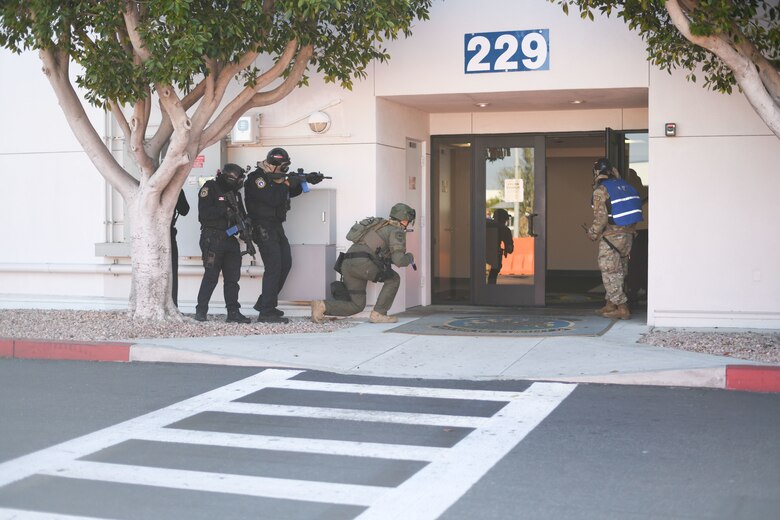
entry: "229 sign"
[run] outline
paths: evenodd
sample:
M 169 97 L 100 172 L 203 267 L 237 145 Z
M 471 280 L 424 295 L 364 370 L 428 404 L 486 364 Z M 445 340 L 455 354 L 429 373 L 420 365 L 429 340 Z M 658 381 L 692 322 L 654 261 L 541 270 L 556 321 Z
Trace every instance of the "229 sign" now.
M 469 74 L 480 73 L 549 70 L 549 29 L 537 29 L 532 30 L 501 32 L 473 33 L 464 35 L 465 73 Z

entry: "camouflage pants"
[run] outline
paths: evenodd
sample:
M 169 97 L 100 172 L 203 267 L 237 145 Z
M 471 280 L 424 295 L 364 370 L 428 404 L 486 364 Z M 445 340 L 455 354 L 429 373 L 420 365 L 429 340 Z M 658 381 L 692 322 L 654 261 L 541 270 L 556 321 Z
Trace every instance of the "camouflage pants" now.
M 618 305 L 626 303 L 628 299 L 624 291 L 624 284 L 628 271 L 629 254 L 631 250 L 632 242 L 632 234 L 625 233 L 606 237 L 614 246 L 619 251 L 616 251 L 607 244 L 604 239 L 599 239 L 598 263 L 606 293 L 606 300 Z
M 349 291 L 351 300 L 349 301 L 329 300 L 325 301 L 326 310 L 324 314 L 332 316 L 350 316 L 360 312 L 366 307 L 366 290 L 368 281 L 375 279 L 379 270 L 373 262 L 366 258 L 347 259 L 343 262 L 341 270 L 344 283 Z M 400 285 L 400 276 L 396 272 L 391 270 L 388 278 L 384 281 L 373 310 L 385 315 L 391 307 Z

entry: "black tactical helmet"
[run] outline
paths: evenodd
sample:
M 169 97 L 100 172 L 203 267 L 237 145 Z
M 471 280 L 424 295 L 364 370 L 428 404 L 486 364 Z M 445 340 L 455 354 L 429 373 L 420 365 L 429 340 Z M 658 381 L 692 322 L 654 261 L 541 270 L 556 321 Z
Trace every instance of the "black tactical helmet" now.
M 403 203 L 396 203 L 391 209 L 390 214 L 390 218 L 396 220 L 401 221 L 406 220 L 410 222 L 414 221 L 416 217 L 416 213 L 414 209 L 407 205 Z
M 277 147 L 270 150 L 267 155 L 266 162 L 270 165 L 276 167 L 282 167 L 277 169 L 279 172 L 286 173 L 289 167 L 291 161 L 289 155 L 285 149 Z
M 238 165 L 233 163 L 226 163 L 221 170 L 218 170 L 217 175 L 217 180 L 226 188 L 232 190 L 237 190 L 241 188 L 245 177 L 245 170 Z
M 509 214 L 505 209 L 499 208 L 494 211 L 493 215 L 493 219 L 497 222 L 502 224 L 506 224 L 509 220 Z
M 611 176 L 613 167 L 610 161 L 606 158 L 601 158 L 594 162 L 593 169 L 593 176 L 602 175 L 606 175 Z

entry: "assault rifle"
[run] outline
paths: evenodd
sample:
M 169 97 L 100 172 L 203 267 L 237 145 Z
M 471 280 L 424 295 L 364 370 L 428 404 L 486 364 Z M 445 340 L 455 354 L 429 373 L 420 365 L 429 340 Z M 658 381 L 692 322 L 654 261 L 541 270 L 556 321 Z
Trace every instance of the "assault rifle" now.
M 256 255 L 256 250 L 252 241 L 252 223 L 245 210 L 234 191 L 228 191 L 225 195 L 225 199 L 228 205 L 228 216 L 230 227 L 226 230 L 226 234 L 231 237 L 237 235 L 246 244 L 246 249 L 241 255 L 248 254 L 254 259 Z
M 607 238 L 602 235 L 601 238 L 608 246 L 610 248 L 617 253 L 621 258 L 625 258 L 624 257 L 618 248 L 610 241 Z M 581 224 L 581 226 L 585 231 L 587 234 L 589 231 L 588 227 L 585 224 Z
M 289 179 L 293 178 L 298 180 L 302 183 L 305 182 L 313 184 L 316 184 L 320 182 L 324 179 L 332 179 L 332 176 L 326 176 L 319 172 L 313 172 L 305 173 L 303 168 L 299 168 L 294 172 L 289 172 L 285 174 L 285 178 L 289 180 Z

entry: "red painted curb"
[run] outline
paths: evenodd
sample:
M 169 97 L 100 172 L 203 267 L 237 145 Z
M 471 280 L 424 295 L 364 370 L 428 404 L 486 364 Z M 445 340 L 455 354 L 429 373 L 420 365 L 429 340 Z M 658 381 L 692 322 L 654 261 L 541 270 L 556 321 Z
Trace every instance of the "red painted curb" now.
M 6 340 L 13 345 L 10 357 L 21 359 L 79 360 L 96 361 L 109 361 L 128 362 L 130 358 L 130 344 L 117 342 L 97 343 L 92 342 L 58 341 L 27 339 Z M 5 345 L 5 339 L 0 345 Z M 0 346 L 0 353 L 4 352 Z
M 14 352 L 14 341 L 10 339 L 0 339 L 0 358 L 13 358 Z
M 726 389 L 759 392 L 780 393 L 780 366 L 731 365 L 726 366 Z

